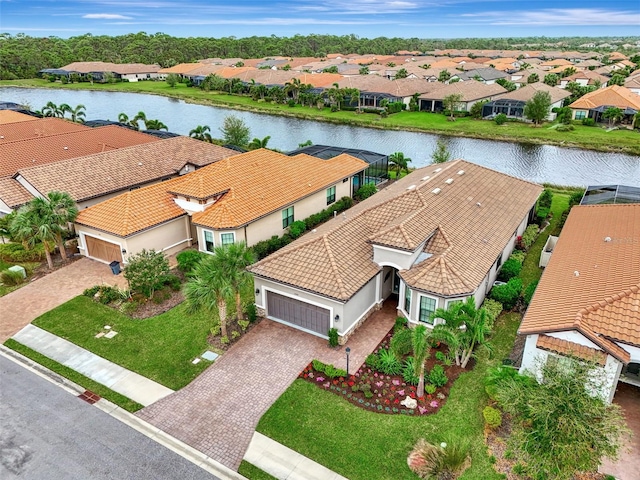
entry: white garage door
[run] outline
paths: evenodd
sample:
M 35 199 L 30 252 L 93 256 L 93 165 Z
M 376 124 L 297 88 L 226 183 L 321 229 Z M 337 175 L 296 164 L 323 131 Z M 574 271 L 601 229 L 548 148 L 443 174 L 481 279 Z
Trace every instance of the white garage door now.
M 330 310 L 272 292 L 267 291 L 267 316 L 276 319 L 281 320 L 287 323 L 321 335 L 327 337 L 330 324 Z

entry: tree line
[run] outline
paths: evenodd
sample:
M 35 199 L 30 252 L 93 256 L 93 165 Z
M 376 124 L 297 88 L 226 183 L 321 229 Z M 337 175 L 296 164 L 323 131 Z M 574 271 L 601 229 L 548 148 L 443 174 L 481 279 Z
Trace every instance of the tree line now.
M 21 33 L 16 35 L 0 34 L 0 79 L 34 78 L 40 70 L 47 68 L 57 68 L 76 61 L 100 61 L 118 63 L 134 63 L 159 64 L 164 67 L 211 57 L 232 58 L 260 58 L 270 56 L 309 57 L 322 57 L 329 53 L 390 55 L 402 50 L 426 52 L 436 49 L 508 49 L 518 48 L 523 49 L 558 48 L 573 49 L 594 39 L 586 37 L 557 38 L 539 37 L 484 39 L 431 39 L 386 37 L 362 38 L 356 35 L 295 35 L 291 37 L 266 36 L 241 38 L 231 37 L 214 38 L 198 37 L 180 38 L 161 33 L 149 34 L 144 32 L 115 36 L 85 34 L 65 39 L 57 37 L 33 37 Z M 615 40 L 634 44 L 635 39 L 631 37 Z M 599 38 L 597 42 L 606 41 L 606 38 Z

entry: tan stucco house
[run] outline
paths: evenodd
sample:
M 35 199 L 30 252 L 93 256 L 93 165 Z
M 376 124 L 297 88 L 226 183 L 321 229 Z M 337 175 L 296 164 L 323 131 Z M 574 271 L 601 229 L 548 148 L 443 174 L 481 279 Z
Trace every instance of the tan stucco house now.
M 361 185 L 361 177 L 368 166 L 366 162 L 347 155 L 342 155 L 326 160 L 302 154 L 292 157 L 265 149 L 261 149 L 229 157 L 181 177 L 126 192 L 81 211 L 76 222 L 80 250 L 85 255 L 105 262 L 118 261 L 126 262 L 128 257 L 146 248 L 171 254 L 197 243 L 199 251 L 210 252 L 218 245 L 242 241 L 249 245 L 287 232 L 290 224 L 318 212 L 342 197 L 353 195 L 354 185 Z
M 612 402 L 618 380 L 640 386 L 640 204 L 576 205 L 571 211 L 518 332 L 526 337 L 521 369 L 540 375 L 540 366 L 547 362 L 569 357 L 593 361 L 596 365 L 595 375 L 604 383 L 599 394 L 606 400 Z
M 336 328 L 342 343 L 374 311 L 380 308 L 385 300 L 391 301 L 411 323 L 433 326 L 429 315 L 438 308 L 474 296 L 479 306 L 495 281 L 499 268 L 512 252 L 517 238 L 525 230 L 542 187 L 462 160 L 458 160 L 439 165 L 432 165 L 415 171 L 282 249 L 250 267 L 256 287 L 256 304 L 267 317 L 325 338 L 330 328 Z

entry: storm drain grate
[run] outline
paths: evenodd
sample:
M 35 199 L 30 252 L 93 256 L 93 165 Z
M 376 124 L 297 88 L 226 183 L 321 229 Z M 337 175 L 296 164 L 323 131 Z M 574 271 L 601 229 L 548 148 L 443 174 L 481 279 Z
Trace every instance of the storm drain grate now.
M 85 401 L 90 404 L 94 404 L 102 398 L 98 395 L 86 389 L 83 393 L 78 396 L 78 398 Z

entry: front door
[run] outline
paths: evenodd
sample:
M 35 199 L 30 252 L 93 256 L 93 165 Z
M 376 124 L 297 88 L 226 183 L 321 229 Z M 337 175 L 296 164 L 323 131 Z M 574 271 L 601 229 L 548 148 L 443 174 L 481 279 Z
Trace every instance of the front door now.
M 399 274 L 397 269 L 393 269 L 393 280 L 392 293 L 397 295 L 399 294 L 400 280 Z

